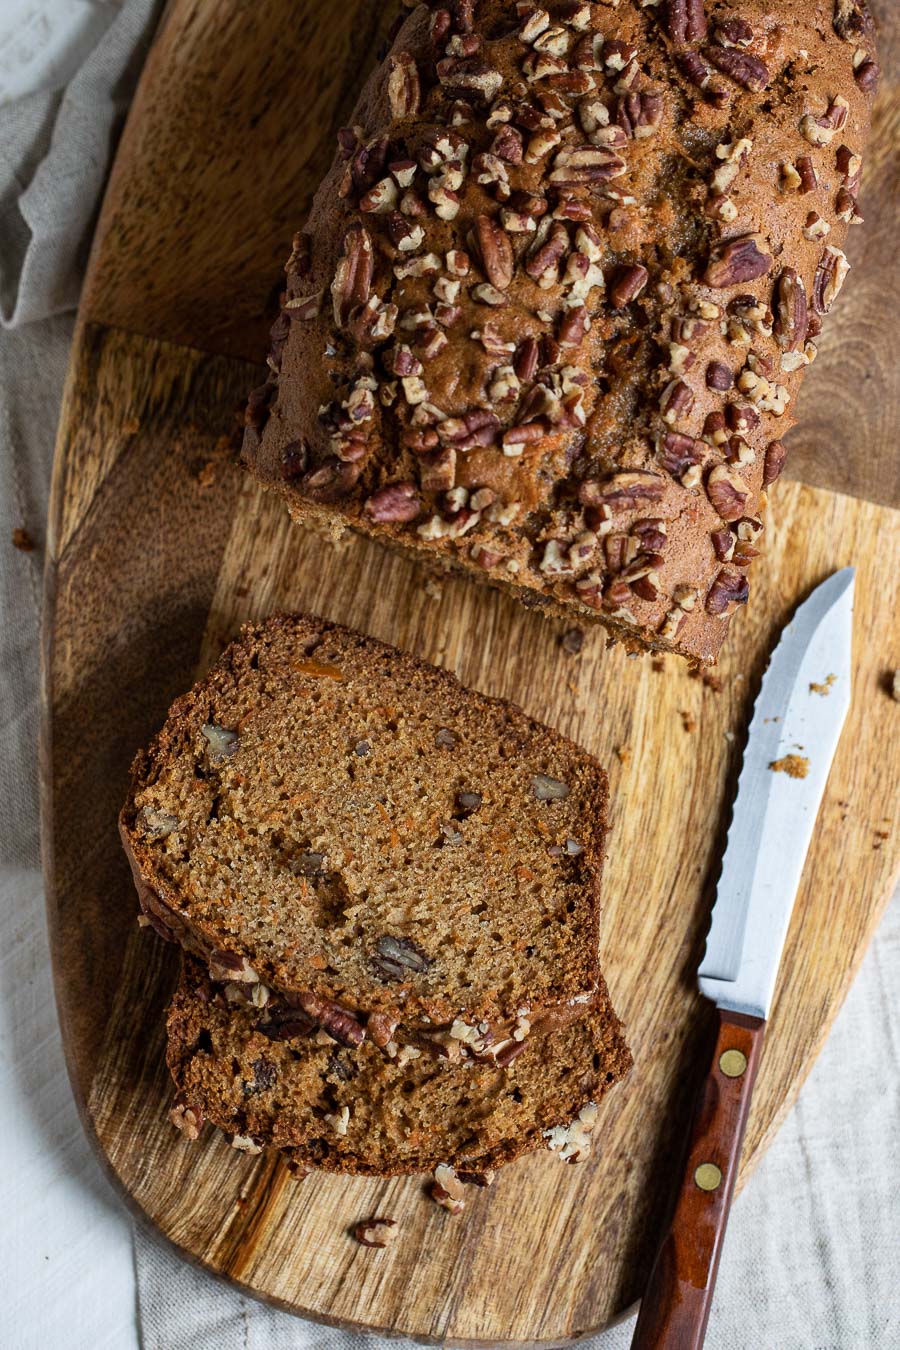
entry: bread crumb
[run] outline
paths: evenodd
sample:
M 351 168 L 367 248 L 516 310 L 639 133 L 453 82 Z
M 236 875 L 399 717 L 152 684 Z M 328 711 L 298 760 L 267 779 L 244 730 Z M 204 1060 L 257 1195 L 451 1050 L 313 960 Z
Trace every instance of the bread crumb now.
M 893 672 L 891 679 L 890 690 L 892 698 L 896 701 L 900 703 L 900 668 Z
M 808 775 L 809 767 L 809 758 L 794 754 L 790 754 L 770 763 L 768 767 L 773 771 L 785 773 L 789 776 L 796 779 L 803 779 Z
M 435 576 L 427 576 L 424 581 L 423 586 L 426 595 L 430 600 L 439 601 L 442 599 L 443 592 L 441 584 Z
M 659 673 L 663 673 L 665 669 L 665 662 L 663 657 L 654 657 L 651 662 L 651 667 L 654 672 Z
M 615 752 L 617 757 L 622 764 L 626 765 L 630 762 L 632 754 L 631 748 L 626 744 L 617 748 Z
M 836 681 L 836 675 L 832 673 L 827 676 L 824 682 L 820 683 L 816 682 L 810 682 L 809 688 L 811 692 L 816 693 L 822 696 L 827 696 L 830 692 L 831 688 Z
M 12 543 L 14 547 L 24 552 L 30 552 L 34 550 L 36 546 L 34 539 L 24 528 L 19 527 L 12 530 Z
M 206 489 L 210 487 L 214 484 L 216 477 L 216 469 L 213 461 L 209 460 L 204 463 L 197 474 L 197 480 L 198 484 L 202 489 Z
M 680 714 L 684 731 L 690 733 L 696 731 L 697 727 L 697 723 L 696 719 L 689 711 L 681 710 Z
M 570 655 L 576 655 L 580 653 L 584 644 L 585 634 L 580 628 L 574 627 L 565 631 L 560 640 L 560 645 L 563 651 Z
M 125 436 L 134 436 L 139 432 L 141 425 L 140 420 L 136 417 L 132 416 L 122 424 L 122 434 Z

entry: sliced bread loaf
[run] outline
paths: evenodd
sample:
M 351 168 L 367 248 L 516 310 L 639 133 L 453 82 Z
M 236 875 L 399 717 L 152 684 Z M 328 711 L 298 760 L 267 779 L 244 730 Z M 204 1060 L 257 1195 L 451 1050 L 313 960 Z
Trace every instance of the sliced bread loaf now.
M 605 773 L 587 753 L 508 704 L 465 690 L 453 676 L 368 638 L 315 618 L 282 615 L 244 631 L 206 678 L 175 703 L 159 736 L 137 759 L 120 827 L 145 912 L 155 927 L 205 959 L 214 978 L 244 985 L 258 1003 L 273 989 L 350 1045 L 362 1040 L 373 1014 L 372 1040 L 390 1040 L 395 1022 L 447 1029 L 462 1015 L 468 1027 L 487 1021 L 490 1039 L 555 1009 L 587 1004 L 598 986 L 597 933 L 607 794 Z
M 272 1146 L 285 1150 L 294 1166 L 376 1175 L 428 1171 L 445 1162 L 463 1171 L 484 1172 L 543 1145 L 565 1144 L 564 1127 L 627 1073 L 632 1060 L 602 980 L 590 1009 L 577 1021 L 535 1040 L 506 1068 L 464 1059 L 453 1062 L 407 1051 L 388 1061 L 370 1042 L 350 1049 L 301 1028 L 292 1036 L 246 1002 L 231 1003 L 198 961 L 189 958 L 168 1013 L 168 1063 L 179 1093 L 175 1116 L 194 1135 L 206 1120 L 232 1136 L 237 1147 L 252 1150 Z

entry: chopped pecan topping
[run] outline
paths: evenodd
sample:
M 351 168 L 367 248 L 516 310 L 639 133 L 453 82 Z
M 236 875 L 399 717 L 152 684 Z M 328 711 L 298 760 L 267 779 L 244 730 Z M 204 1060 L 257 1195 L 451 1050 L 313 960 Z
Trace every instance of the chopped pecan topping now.
M 671 40 L 678 45 L 701 41 L 707 35 L 707 23 L 703 0 L 663 0 L 662 14 L 665 31 Z
M 359 222 L 353 222 L 344 236 L 344 253 L 337 265 L 331 289 L 333 301 L 335 322 L 339 327 L 345 324 L 354 308 L 364 305 L 370 296 L 373 271 L 373 246 L 370 234 Z
M 708 285 L 717 288 L 728 287 L 754 279 L 768 273 L 773 265 L 774 259 L 767 249 L 764 237 L 756 232 L 716 242 L 713 246 L 704 277 Z
M 365 1040 L 366 1030 L 353 1013 L 337 1004 L 309 992 L 303 992 L 295 997 L 299 1008 L 311 1018 L 315 1024 L 323 1029 L 340 1044 L 350 1047 L 359 1046 Z
M 771 77 L 769 69 L 762 60 L 748 52 L 733 48 L 711 45 L 703 49 L 703 56 L 741 87 L 754 92 L 760 92 L 767 88 Z
M 798 272 L 793 267 L 784 267 L 776 283 L 775 294 L 775 317 L 773 330 L 782 348 L 792 352 L 801 347 L 805 341 L 807 326 L 807 301 L 805 289 L 802 279 Z
M 625 470 L 611 475 L 606 481 L 584 480 L 579 490 L 579 499 L 583 505 L 596 506 L 603 504 L 626 509 L 640 505 L 647 501 L 658 500 L 664 495 L 665 483 L 662 477 L 654 472 L 643 470 Z
M 381 523 L 396 522 L 404 523 L 416 520 L 422 509 L 422 503 L 414 483 L 402 482 L 383 487 L 366 500 L 365 509 L 373 521 Z
M 705 378 L 707 387 L 722 392 L 727 391 L 733 386 L 734 378 L 731 368 L 721 361 L 712 361 L 707 365 Z
M 729 612 L 733 606 L 747 603 L 749 595 L 749 582 L 744 574 L 728 567 L 723 567 L 714 580 L 706 599 L 706 609 L 709 614 L 718 616 Z
M 814 278 L 812 299 L 814 309 L 819 315 L 827 313 L 840 291 L 850 267 L 845 255 L 840 249 L 827 245 L 819 262 Z
M 618 268 L 611 283 L 609 293 L 610 301 L 614 308 L 619 309 L 637 298 L 644 289 L 647 283 L 649 274 L 646 268 L 638 263 Z
M 762 483 L 765 488 L 778 479 L 783 469 L 787 458 L 787 449 L 780 440 L 774 440 L 766 448 Z
M 509 236 L 500 224 L 487 215 L 482 214 L 477 217 L 475 224 L 475 237 L 485 272 L 491 285 L 501 291 L 506 290 L 512 281 L 514 266 L 514 258 L 512 244 Z
M 699 464 L 703 457 L 704 445 L 702 441 L 675 431 L 669 431 L 662 438 L 659 445 L 659 455 L 662 466 L 672 477 L 680 478 L 690 466 Z
M 722 464 L 714 467 L 709 474 L 706 485 L 708 497 L 722 519 L 729 522 L 739 519 L 745 512 L 749 491 L 743 479 L 730 466 Z
M 419 111 L 421 93 L 418 71 L 414 58 L 407 52 L 402 52 L 391 57 L 387 86 L 388 96 L 392 115 L 395 120 L 401 120 L 415 115 Z

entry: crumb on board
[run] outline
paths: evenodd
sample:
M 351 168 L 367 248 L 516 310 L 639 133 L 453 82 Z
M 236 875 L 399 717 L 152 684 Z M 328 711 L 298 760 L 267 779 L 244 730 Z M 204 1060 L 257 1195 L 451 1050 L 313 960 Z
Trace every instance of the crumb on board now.
M 664 658 L 660 656 L 655 656 L 651 662 L 651 667 L 654 672 L 659 673 L 663 673 L 665 670 L 665 663 Z
M 681 710 L 680 714 L 684 731 L 690 733 L 694 732 L 697 728 L 697 722 L 695 717 L 687 710 Z
M 12 543 L 14 547 L 23 552 L 30 552 L 34 550 L 36 546 L 35 541 L 28 531 L 20 527 L 16 527 L 12 532 Z
M 782 772 L 793 778 L 802 779 L 808 775 L 810 762 L 807 757 L 794 754 L 789 754 L 779 759 L 769 763 L 769 769 L 775 772 Z
M 889 839 L 890 835 L 889 831 L 883 830 L 874 830 L 875 840 L 873 844 L 873 849 L 876 851 L 880 850 L 884 842 L 885 842 Z
M 824 697 L 828 695 L 837 678 L 835 674 L 830 673 L 823 682 L 810 682 L 809 686 L 810 692 L 818 694 Z
M 577 627 L 573 627 L 566 630 L 562 635 L 560 642 L 560 646 L 565 653 L 571 655 L 576 655 L 580 653 L 584 645 L 585 635 L 583 630 Z
M 891 696 L 895 701 L 900 702 L 900 668 L 893 671 L 890 681 L 890 688 Z
M 631 748 L 626 743 L 624 745 L 617 747 L 615 752 L 618 759 L 623 765 L 626 765 L 630 762 L 632 754 Z
M 441 601 L 443 593 L 440 581 L 434 575 L 429 575 L 424 579 L 423 588 L 425 593 L 428 598 L 435 601 Z
M 577 698 L 579 694 L 579 686 L 572 680 L 567 680 L 566 686 L 572 696 Z
M 122 423 L 121 431 L 124 436 L 134 436 L 139 432 L 141 425 L 140 421 L 137 417 L 133 416 Z
M 708 688 L 716 693 L 722 692 L 723 684 L 723 677 L 701 666 L 692 666 L 687 672 L 689 677 L 693 679 L 700 680 L 704 687 Z
M 197 481 L 199 486 L 203 489 L 209 488 L 214 484 L 216 477 L 216 466 L 212 460 L 208 460 L 202 465 L 197 474 Z

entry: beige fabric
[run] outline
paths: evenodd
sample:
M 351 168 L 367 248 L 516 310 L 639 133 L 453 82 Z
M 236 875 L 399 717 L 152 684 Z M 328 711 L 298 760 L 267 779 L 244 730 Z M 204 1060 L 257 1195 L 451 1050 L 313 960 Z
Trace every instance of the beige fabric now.
M 36 757 L 40 577 L 51 451 L 72 324 L 71 309 L 114 129 L 133 83 L 153 1 L 4 0 L 0 8 L 0 315 L 16 328 L 0 333 L 0 1074 L 0 1264 L 5 1293 L 0 1302 L 0 1344 L 22 1350 L 128 1350 L 140 1342 L 146 1350 L 361 1350 L 381 1343 L 377 1338 L 348 1335 L 263 1308 L 180 1261 L 170 1250 L 138 1233 L 132 1269 L 131 1228 L 82 1137 L 65 1073 L 53 1007 L 38 860 Z M 711 1350 L 898 1350 L 900 1332 L 900 903 L 895 900 L 796 1108 L 732 1214 L 707 1344 Z M 592 1343 L 599 1350 L 625 1350 L 632 1330 L 627 1323 Z M 11 530 L 25 526 L 39 543 L 31 555 L 10 547 Z M 42 41 L 26 43 L 35 77 L 25 81 L 21 39 L 37 32 Z M 72 43 L 49 40 L 68 23 Z M 65 92 L 58 84 L 75 70 Z

